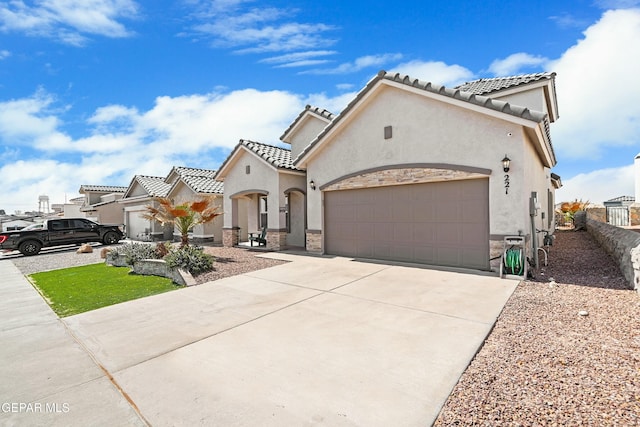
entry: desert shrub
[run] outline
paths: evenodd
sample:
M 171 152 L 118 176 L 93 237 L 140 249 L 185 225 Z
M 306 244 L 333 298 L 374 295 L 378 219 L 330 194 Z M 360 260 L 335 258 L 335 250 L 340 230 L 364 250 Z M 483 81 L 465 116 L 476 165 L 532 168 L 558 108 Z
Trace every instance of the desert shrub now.
M 157 258 L 160 259 L 164 258 L 170 251 L 171 247 L 172 247 L 170 242 L 160 242 L 156 244 L 156 248 L 155 249 Z
M 126 243 L 126 244 L 113 248 L 107 255 L 108 259 L 114 260 L 120 255 L 124 255 L 126 263 L 129 265 L 133 265 L 137 261 L 145 259 L 161 259 L 162 257 L 158 255 L 156 246 L 143 243 Z
M 172 248 L 169 253 L 164 259 L 168 267 L 173 268 L 177 268 L 188 271 L 192 274 L 197 274 L 212 270 L 214 258 L 210 255 L 205 253 L 203 247 L 191 246 L 185 246 L 181 248 Z

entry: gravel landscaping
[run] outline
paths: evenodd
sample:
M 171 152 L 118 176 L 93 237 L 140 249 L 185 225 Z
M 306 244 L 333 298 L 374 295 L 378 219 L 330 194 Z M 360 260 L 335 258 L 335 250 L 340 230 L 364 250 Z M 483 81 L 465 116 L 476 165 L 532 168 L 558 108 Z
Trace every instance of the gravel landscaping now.
M 535 281 L 526 281 L 519 285 L 502 312 L 492 332 L 454 389 L 436 421 L 435 426 L 468 425 L 491 426 L 640 426 L 640 295 L 628 288 L 616 264 L 598 245 L 587 232 L 558 231 L 549 255 L 549 264 Z
M 239 248 L 217 247 L 205 247 L 205 252 L 214 256 L 216 260 L 214 263 L 214 270 L 195 276 L 196 282 L 199 284 L 224 278 L 270 267 L 286 263 L 287 261 L 265 258 L 257 256 L 264 252 Z

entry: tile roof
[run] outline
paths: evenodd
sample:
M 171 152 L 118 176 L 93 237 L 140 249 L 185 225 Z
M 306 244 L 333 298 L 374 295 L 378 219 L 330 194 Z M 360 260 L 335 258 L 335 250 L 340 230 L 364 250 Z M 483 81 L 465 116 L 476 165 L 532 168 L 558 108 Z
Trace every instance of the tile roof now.
M 633 196 L 620 196 L 606 201 L 605 203 L 608 202 L 633 202 L 635 201 L 635 197 Z
M 466 92 L 470 92 L 477 95 L 484 95 L 496 92 L 502 90 L 542 80 L 552 80 L 556 73 L 545 72 L 545 73 L 528 74 L 508 77 L 484 78 L 462 84 L 454 88 Z
M 291 150 L 283 148 L 247 140 L 240 140 L 240 145 L 245 147 L 255 153 L 269 163 L 277 168 L 295 170 L 299 170 L 294 167 L 291 157 Z
M 215 178 L 217 171 L 213 170 L 206 169 L 192 168 L 179 166 L 173 168 L 180 177 L 182 178 L 186 176 L 194 177 Z
M 182 178 L 185 183 L 197 193 L 223 194 L 224 185 L 223 182 L 210 178 L 206 177 L 196 176 L 186 176 Z
M 381 80 L 387 80 L 438 95 L 450 98 L 510 115 L 543 124 L 548 141 L 550 141 L 550 134 L 548 117 L 546 113 L 541 112 L 485 96 L 475 94 L 469 91 L 465 91 L 458 89 L 453 89 L 417 79 L 413 79 L 407 75 L 402 75 L 399 73 L 392 74 L 382 70 L 372 79 L 367 84 L 356 96 L 339 115 L 336 116 L 324 129 L 296 158 L 293 163 L 295 164 L 308 154 L 329 131 L 338 124 L 345 115 Z
M 175 171 L 179 178 L 195 192 L 198 193 L 221 194 L 223 193 L 223 182 L 216 180 L 217 171 L 213 170 L 184 167 L 174 167 L 172 171 Z
M 81 185 L 79 193 L 90 191 L 95 192 L 118 193 L 125 193 L 128 187 L 124 186 L 117 186 L 95 185 Z
M 147 191 L 148 195 L 152 197 L 163 197 L 167 196 L 169 190 L 172 186 L 164 181 L 164 177 L 156 177 L 152 176 L 136 175 L 134 179 Z
M 325 109 L 322 109 L 318 107 L 314 107 L 310 105 L 306 105 L 304 109 L 283 133 L 279 139 L 283 141 L 286 136 L 299 122 L 303 118 L 306 113 L 312 113 L 330 122 L 335 116 L 334 114 Z

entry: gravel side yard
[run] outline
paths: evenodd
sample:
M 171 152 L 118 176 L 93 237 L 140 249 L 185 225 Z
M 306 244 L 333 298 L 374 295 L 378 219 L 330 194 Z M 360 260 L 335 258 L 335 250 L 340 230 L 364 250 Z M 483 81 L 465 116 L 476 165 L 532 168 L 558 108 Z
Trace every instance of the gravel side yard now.
M 436 421 L 435 426 L 468 425 L 497 426 L 640 426 L 640 297 L 635 291 L 629 290 L 616 264 L 598 245 L 587 232 L 559 231 L 549 257 L 549 265 L 536 280 L 521 283 L 506 305 L 491 334 L 454 389 Z M 585 310 L 589 315 L 578 315 Z

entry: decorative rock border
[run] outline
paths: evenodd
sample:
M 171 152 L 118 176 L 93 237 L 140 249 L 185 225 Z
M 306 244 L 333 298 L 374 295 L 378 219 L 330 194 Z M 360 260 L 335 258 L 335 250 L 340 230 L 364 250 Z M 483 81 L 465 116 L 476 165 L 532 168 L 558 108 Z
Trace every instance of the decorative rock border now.
M 167 266 L 164 260 L 149 259 L 145 260 L 136 261 L 132 267 L 132 271 L 136 274 L 145 275 L 151 275 L 169 278 L 175 283 L 182 286 L 193 286 L 197 284 L 196 281 L 189 272 L 179 269 L 172 269 Z M 120 267 L 131 266 L 126 263 L 126 258 L 123 254 L 116 257 L 107 257 L 105 262 L 109 265 Z
M 630 283 L 630 288 L 637 290 L 640 294 L 640 233 L 611 225 L 587 218 L 586 223 L 587 230 L 593 237 L 613 258 L 618 264 L 625 278 Z

